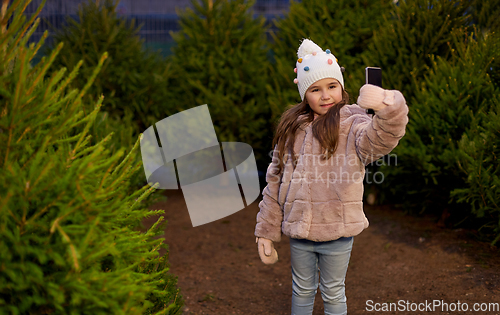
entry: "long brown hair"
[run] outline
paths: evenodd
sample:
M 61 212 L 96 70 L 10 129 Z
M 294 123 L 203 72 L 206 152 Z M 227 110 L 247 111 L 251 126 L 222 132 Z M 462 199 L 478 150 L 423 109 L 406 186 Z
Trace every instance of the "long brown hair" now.
M 342 93 L 342 100 L 334 106 L 329 109 L 326 114 L 321 115 L 314 119 L 314 112 L 306 102 L 306 97 L 301 103 L 294 105 L 290 105 L 285 112 L 281 115 L 280 120 L 277 126 L 272 146 L 278 151 L 279 163 L 275 175 L 280 174 L 284 167 L 284 159 L 285 153 L 291 154 L 294 169 L 297 162 L 294 150 L 295 136 L 298 128 L 308 123 L 312 122 L 312 129 L 313 135 L 320 143 L 324 152 L 324 156 L 327 160 L 336 150 L 338 143 L 340 120 L 340 109 L 349 102 L 349 95 L 343 88 Z

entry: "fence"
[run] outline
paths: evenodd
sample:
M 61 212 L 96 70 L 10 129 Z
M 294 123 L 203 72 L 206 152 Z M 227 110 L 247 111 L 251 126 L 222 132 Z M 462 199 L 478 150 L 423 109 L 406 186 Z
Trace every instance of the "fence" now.
M 144 40 L 144 44 L 148 48 L 159 51 L 162 55 L 166 56 L 171 53 L 171 48 L 174 44 L 169 31 L 179 31 L 178 17 L 175 9 L 185 9 L 192 6 L 191 0 L 121 0 L 117 6 L 117 13 L 128 20 L 135 19 L 136 25 L 142 25 L 139 34 Z M 45 30 L 49 30 L 49 34 L 56 29 L 64 27 L 68 16 L 78 21 L 77 11 L 80 4 L 90 0 L 47 0 L 40 14 L 40 24 L 36 31 L 32 36 L 31 41 L 37 42 L 43 34 Z M 264 16 L 268 24 L 273 28 L 272 20 L 279 16 L 283 16 L 289 8 L 289 0 L 256 0 L 253 8 L 254 16 L 260 15 Z M 26 12 L 28 15 L 34 13 L 42 2 L 42 0 L 33 0 L 27 7 Z M 50 35 L 48 41 L 50 43 Z

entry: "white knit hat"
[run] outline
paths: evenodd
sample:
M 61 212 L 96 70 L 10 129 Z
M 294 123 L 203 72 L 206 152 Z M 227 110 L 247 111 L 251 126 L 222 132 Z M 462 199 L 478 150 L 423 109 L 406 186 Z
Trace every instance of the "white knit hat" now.
M 314 83 L 319 80 L 326 78 L 333 78 L 338 80 L 344 88 L 344 82 L 342 72 L 336 58 L 328 48 L 324 52 L 319 46 L 309 39 L 304 39 L 301 44 L 297 52 L 298 59 L 296 63 L 295 73 L 297 73 L 297 77 L 294 81 L 294 83 L 298 84 L 298 89 L 302 100 L 304 100 L 306 90 Z

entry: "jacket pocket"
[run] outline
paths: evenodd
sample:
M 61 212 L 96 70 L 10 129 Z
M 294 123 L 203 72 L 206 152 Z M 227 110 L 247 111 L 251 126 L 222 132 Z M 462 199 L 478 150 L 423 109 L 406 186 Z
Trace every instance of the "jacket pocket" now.
M 360 202 L 348 202 L 343 204 L 344 211 L 344 224 L 364 223 L 366 219 L 365 216 L 363 209 L 363 204 L 360 200 Z
M 296 200 L 292 203 L 288 203 L 290 202 L 285 203 L 284 210 L 284 221 L 288 223 L 300 222 L 301 221 L 307 223 L 305 224 L 310 224 L 312 215 L 311 209 L 311 205 L 307 202 L 299 200 Z
M 343 215 L 343 206 L 341 200 L 331 200 L 326 202 L 317 202 L 313 204 L 312 215 L 312 224 L 323 224 L 342 223 L 344 222 Z

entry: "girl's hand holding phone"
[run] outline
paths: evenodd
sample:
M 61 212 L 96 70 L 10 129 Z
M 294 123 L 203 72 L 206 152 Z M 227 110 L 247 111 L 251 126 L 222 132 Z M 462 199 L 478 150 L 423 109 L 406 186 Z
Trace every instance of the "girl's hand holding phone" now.
M 366 84 L 361 87 L 357 103 L 359 106 L 365 109 L 372 109 L 376 111 L 380 110 L 386 107 L 394 104 L 394 92 L 382 88 L 371 84 Z

